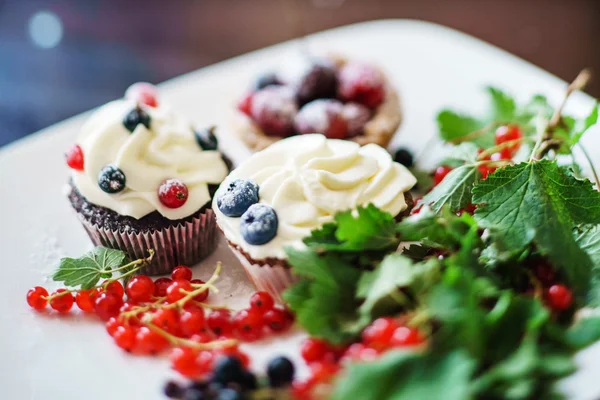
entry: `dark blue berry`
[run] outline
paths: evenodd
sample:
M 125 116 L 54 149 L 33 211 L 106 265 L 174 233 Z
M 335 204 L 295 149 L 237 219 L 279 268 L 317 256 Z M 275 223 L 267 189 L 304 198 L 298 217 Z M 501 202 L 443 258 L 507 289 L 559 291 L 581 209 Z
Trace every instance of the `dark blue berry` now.
M 270 387 L 282 387 L 291 384 L 294 378 L 295 372 L 295 368 L 292 362 L 286 357 L 281 356 L 273 359 L 268 363 L 267 370 L 267 374 Z
M 126 115 L 123 121 L 124 127 L 132 133 L 139 124 L 143 124 L 147 129 L 150 129 L 150 117 L 145 111 L 138 107 L 136 107 Z
M 183 396 L 183 400 L 206 400 L 209 398 L 205 396 L 204 390 L 199 389 L 195 388 L 189 388 L 184 392 Z
M 303 76 L 297 86 L 296 93 L 296 98 L 301 106 L 316 99 L 331 98 L 335 98 L 337 89 L 337 72 L 334 64 L 328 61 L 319 61 L 312 65 Z
M 241 384 L 243 381 L 245 371 L 239 359 L 234 356 L 227 356 L 219 359 L 214 368 L 212 381 L 219 384 L 226 385 L 230 383 L 236 383 Z
M 214 134 L 215 126 L 205 128 L 195 131 L 196 140 L 199 146 L 204 150 L 217 150 L 218 146 L 218 140 Z
M 394 161 L 399 163 L 403 165 L 408 168 L 412 167 L 414 162 L 413 156 L 411 152 L 408 150 L 404 148 L 400 148 L 395 152 L 394 157 Z
M 241 400 L 244 398 L 242 394 L 230 388 L 224 388 L 219 391 L 216 400 Z
M 245 371 L 243 380 L 242 385 L 243 388 L 247 390 L 254 390 L 258 388 L 258 384 L 256 376 L 251 372 L 249 371 Z
M 254 204 L 241 216 L 240 231 L 242 236 L 246 242 L 252 245 L 261 245 L 269 242 L 276 236 L 278 227 L 278 218 L 273 208 L 264 204 Z
M 228 184 L 225 189 L 221 191 L 217 198 L 217 206 L 222 213 L 229 217 L 239 217 L 252 205 L 258 202 L 259 198 L 259 187 L 254 182 L 240 179 L 236 179 Z
M 255 91 L 256 90 L 260 90 L 268 86 L 275 85 L 281 85 L 281 81 L 280 81 L 275 73 L 267 73 L 260 75 L 256 80 L 254 86 Z
M 121 191 L 125 188 L 126 180 L 125 173 L 117 167 L 113 165 L 108 165 L 102 168 L 98 176 L 98 184 L 101 189 L 105 192 L 111 194 L 117 193 Z
M 183 393 L 183 389 L 176 382 L 172 381 L 168 381 L 165 385 L 163 389 L 164 394 L 169 398 L 180 398 Z

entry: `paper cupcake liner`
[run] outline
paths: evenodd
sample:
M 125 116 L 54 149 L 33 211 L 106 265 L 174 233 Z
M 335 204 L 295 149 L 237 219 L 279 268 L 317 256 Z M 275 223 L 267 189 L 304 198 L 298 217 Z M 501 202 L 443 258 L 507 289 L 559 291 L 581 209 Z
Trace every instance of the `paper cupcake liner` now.
M 158 275 L 170 273 L 175 266 L 182 265 L 190 266 L 209 256 L 217 247 L 216 221 L 213 211 L 209 208 L 203 213 L 188 222 L 181 223 L 158 230 L 152 230 L 144 232 L 125 232 L 107 229 L 91 224 L 84 220 L 81 221 L 94 245 L 117 249 L 126 252 L 129 258 L 133 260 L 148 257 L 147 249 L 153 249 L 155 253 L 152 262 L 143 269 L 145 275 Z
M 248 276 L 258 290 L 268 292 L 276 302 L 283 304 L 284 301 L 281 295 L 284 290 L 294 284 L 297 280 L 295 276 L 291 273 L 291 269 L 281 264 L 272 265 L 268 264 L 253 263 L 243 254 L 237 249 L 230 245 L 230 247 L 234 254 L 239 260 L 244 268 Z

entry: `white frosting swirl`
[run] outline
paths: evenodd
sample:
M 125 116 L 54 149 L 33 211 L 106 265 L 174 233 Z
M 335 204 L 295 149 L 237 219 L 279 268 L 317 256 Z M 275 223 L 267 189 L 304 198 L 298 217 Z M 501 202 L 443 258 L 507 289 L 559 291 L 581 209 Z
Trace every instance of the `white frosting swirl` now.
M 286 259 L 284 247 L 290 246 L 301 249 L 304 245 L 302 239 L 310 234 L 311 230 L 331 221 L 337 212 L 356 209 L 357 206 L 371 203 L 395 216 L 407 208 L 404 193 L 414 186 L 416 179 L 405 167 L 394 161 L 386 150 L 375 144 L 369 144 L 361 147 L 355 142 L 329 139 L 319 134 L 307 134 L 281 140 L 252 156 L 232 172 L 225 180 L 215 197 L 235 179 L 250 179 L 258 184 L 260 202 L 272 206 L 277 214 L 279 222 L 277 236 L 265 245 L 251 245 L 244 241 L 240 233 L 240 218 L 227 217 L 219 209 L 213 200 L 213 208 L 217 216 L 217 221 L 228 240 L 239 246 L 255 260 L 270 258 Z
M 139 123 L 133 132 L 129 132 L 123 125 L 123 119 L 135 106 L 134 102 L 122 99 L 108 103 L 96 111 L 84 125 L 77 142 L 83 150 L 84 158 L 84 171 L 73 171 L 72 175 L 74 184 L 80 193 L 91 203 L 108 208 L 120 214 L 138 219 L 154 211 L 171 220 L 184 218 L 196 212 L 210 200 L 208 184 L 218 184 L 227 176 L 228 170 L 219 151 L 204 151 L 196 141 L 192 124 L 180 115 L 163 105 L 156 108 L 142 106 L 143 110 L 150 115 L 150 129 Z M 177 178 L 187 185 L 189 193 L 187 201 L 180 208 L 167 208 L 158 199 L 158 189 L 161 183 L 170 178 Z M 98 187 L 98 175 L 101 169 L 109 164 L 113 164 L 122 170 L 126 177 L 126 188 L 117 194 L 107 194 Z

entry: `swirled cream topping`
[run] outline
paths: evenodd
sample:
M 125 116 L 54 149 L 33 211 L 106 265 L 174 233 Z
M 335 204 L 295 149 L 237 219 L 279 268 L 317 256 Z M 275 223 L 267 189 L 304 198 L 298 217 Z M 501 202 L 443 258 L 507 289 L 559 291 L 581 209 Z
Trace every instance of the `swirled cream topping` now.
M 360 147 L 356 142 L 329 139 L 319 134 L 307 134 L 282 140 L 255 154 L 232 172 L 225 180 L 216 194 L 215 199 L 226 189 L 229 183 L 236 179 L 249 179 L 259 185 L 259 202 L 270 205 L 275 211 L 279 220 L 277 234 L 274 239 L 263 245 L 251 245 L 244 241 L 240 233 L 240 218 L 228 217 L 218 209 L 217 202 L 213 200 L 213 208 L 217 216 L 217 221 L 228 240 L 239 246 L 255 260 L 270 258 L 286 259 L 284 247 L 290 246 L 301 249 L 304 245 L 302 239 L 310 234 L 311 230 L 331 221 L 337 212 L 356 209 L 360 205 L 372 204 L 396 216 L 408 207 L 403 194 L 416 184 L 416 178 L 401 164 L 394 162 L 386 150 L 375 144 L 370 144 Z
M 98 109 L 83 126 L 77 144 L 82 148 L 84 156 L 84 171 L 74 171 L 72 176 L 75 187 L 90 203 L 108 208 L 122 215 L 129 216 L 139 219 L 154 211 L 171 220 L 184 218 L 196 212 L 211 200 L 207 184 L 219 184 L 227 175 L 228 169 L 219 151 L 203 150 L 197 141 L 191 123 L 168 107 L 161 105 L 157 108 L 140 106 L 150 117 L 150 130 L 140 122 L 131 133 L 123 124 L 124 117 L 136 107 L 134 102 L 122 99 L 111 102 Z M 158 199 L 158 189 L 162 182 L 173 177 L 180 180 L 188 187 L 188 199 L 180 208 L 167 208 Z M 105 193 L 98 185 L 99 170 L 110 164 L 122 170 L 126 178 L 126 188 L 117 194 Z

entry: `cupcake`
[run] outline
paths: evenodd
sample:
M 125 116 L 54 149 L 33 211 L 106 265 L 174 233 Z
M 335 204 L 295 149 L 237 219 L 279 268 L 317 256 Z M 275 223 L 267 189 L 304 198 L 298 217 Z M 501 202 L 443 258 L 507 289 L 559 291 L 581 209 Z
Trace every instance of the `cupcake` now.
M 210 206 L 213 194 L 229 171 L 227 163 L 217 148 L 218 142 L 211 129 L 194 130 L 190 122 L 167 106 L 158 103 L 153 86 L 136 84 L 129 89 L 125 98 L 108 103 L 96 110 L 82 128 L 76 143 L 67 154 L 67 162 L 72 170 L 68 197 L 86 231 L 94 244 L 125 251 L 131 259 L 145 257 L 149 248 L 156 250 L 153 261 L 144 271 L 148 274 L 164 274 L 178 264 L 192 265 L 212 253 L 217 245 L 215 218 Z
M 386 147 L 400 124 L 401 114 L 398 94 L 392 87 L 383 71 L 374 65 L 358 61 L 341 58 L 328 57 L 313 60 L 303 68 L 301 73 L 293 74 L 278 74 L 268 73 L 257 78 L 252 88 L 239 102 L 235 129 L 247 146 L 256 151 L 261 150 L 285 137 L 308 134 L 318 132 L 329 138 L 350 140 L 362 145 L 372 143 Z
M 412 203 L 408 192 L 416 182 L 415 177 L 402 165 L 393 161 L 389 153 L 380 146 L 373 144 L 362 146 L 354 142 L 328 138 L 320 134 L 306 134 L 280 140 L 266 149 L 256 153 L 229 174 L 216 193 L 213 205 L 218 227 L 222 230 L 231 248 L 258 289 L 268 291 L 281 302 L 280 292 L 295 281 L 286 258 L 285 247 L 304 248 L 303 238 L 310 235 L 312 230 L 332 221 L 336 213 L 371 203 L 397 217 L 410 210 Z

